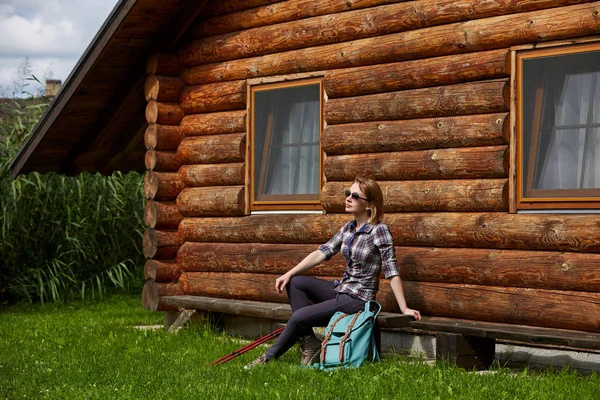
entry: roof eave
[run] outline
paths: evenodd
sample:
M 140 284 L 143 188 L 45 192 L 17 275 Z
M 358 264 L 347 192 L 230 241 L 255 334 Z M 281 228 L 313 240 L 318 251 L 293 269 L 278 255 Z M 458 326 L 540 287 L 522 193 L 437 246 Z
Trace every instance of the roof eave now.
M 67 78 L 64 84 L 54 100 L 49 106 L 40 119 L 26 142 L 22 145 L 17 154 L 10 164 L 11 178 L 14 179 L 22 172 L 29 157 L 33 153 L 65 106 L 71 98 L 86 75 L 80 72 L 91 69 L 94 64 L 108 43 L 106 39 L 111 37 L 126 17 L 129 12 L 138 0 L 119 0 Z

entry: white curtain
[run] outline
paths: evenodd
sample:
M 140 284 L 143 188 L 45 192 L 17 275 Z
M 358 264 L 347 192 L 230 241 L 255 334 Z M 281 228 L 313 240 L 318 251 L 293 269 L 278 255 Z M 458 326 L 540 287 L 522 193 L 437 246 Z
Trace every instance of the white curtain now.
M 320 99 L 307 99 L 290 98 L 280 100 L 276 107 L 274 118 L 273 129 L 263 190 L 262 194 L 318 194 L 320 183 Z
M 600 72 L 595 72 L 563 75 L 563 79 L 548 84 L 553 86 L 553 98 L 549 99 L 553 104 L 544 104 L 544 115 L 550 113 L 551 118 L 542 131 L 542 135 L 550 135 L 546 147 L 539 147 L 538 160 L 538 171 L 535 189 L 579 189 L 600 188 L 600 119 Z

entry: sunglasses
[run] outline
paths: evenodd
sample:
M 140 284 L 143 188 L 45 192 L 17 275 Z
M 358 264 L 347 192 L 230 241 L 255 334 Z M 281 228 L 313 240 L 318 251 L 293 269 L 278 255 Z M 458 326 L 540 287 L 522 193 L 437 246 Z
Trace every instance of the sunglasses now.
M 346 198 L 350 195 L 353 201 L 357 201 L 360 199 L 367 201 L 371 201 L 369 199 L 362 197 L 360 197 L 358 193 L 354 192 L 353 194 L 350 190 L 345 190 L 345 194 Z

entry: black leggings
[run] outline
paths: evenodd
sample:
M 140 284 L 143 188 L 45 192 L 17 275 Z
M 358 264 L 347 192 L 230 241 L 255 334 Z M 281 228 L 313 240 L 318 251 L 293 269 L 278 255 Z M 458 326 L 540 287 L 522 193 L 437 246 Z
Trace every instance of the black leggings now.
M 364 309 L 365 301 L 347 294 L 335 291 L 333 282 L 328 281 L 308 276 L 297 275 L 292 278 L 286 289 L 292 310 L 292 314 L 284 330 L 275 343 L 266 353 L 266 359 L 278 358 L 293 346 L 299 338 L 313 334 L 312 327 L 326 327 L 331 317 L 338 311 L 351 314 Z

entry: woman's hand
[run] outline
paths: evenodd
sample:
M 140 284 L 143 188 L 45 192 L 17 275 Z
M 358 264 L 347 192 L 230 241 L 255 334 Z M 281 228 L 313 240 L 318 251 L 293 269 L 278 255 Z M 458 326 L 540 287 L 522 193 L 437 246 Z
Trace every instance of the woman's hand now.
M 289 273 L 287 273 L 277 278 L 275 282 L 275 286 L 276 290 L 280 293 L 282 293 L 285 288 L 288 284 L 291 278 L 288 274 Z
M 413 316 L 412 317 L 416 320 L 420 320 L 421 318 L 420 312 L 416 310 L 408 308 L 407 308 L 403 311 L 401 312 L 405 315 Z

